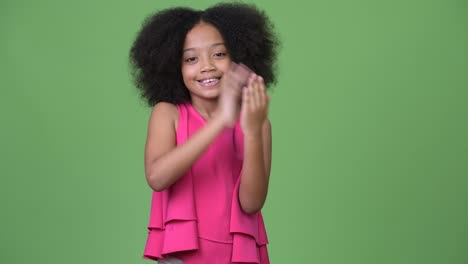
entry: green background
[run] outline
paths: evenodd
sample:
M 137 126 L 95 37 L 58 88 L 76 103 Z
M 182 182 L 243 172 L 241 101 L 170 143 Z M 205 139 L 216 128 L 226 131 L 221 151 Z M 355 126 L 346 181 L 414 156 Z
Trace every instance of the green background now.
M 308 1 L 254 1 L 271 16 L 282 42 L 279 82 L 272 90 L 271 118 L 273 126 L 273 161 L 269 196 L 263 211 L 270 240 L 271 263 L 370 264 L 433 264 L 468 264 L 468 2 L 463 0 L 395 1 L 332 0 Z M 205 8 L 215 1 L 62 1 L 2 0 L 0 6 L 0 154 L 0 196 L 1 200 L 0 235 L 0 263 L 113 263 L 151 263 L 141 259 L 146 237 L 151 192 L 144 179 L 143 152 L 149 108 L 142 102 L 130 79 L 128 63 L 128 50 L 144 18 L 157 9 L 180 5 Z

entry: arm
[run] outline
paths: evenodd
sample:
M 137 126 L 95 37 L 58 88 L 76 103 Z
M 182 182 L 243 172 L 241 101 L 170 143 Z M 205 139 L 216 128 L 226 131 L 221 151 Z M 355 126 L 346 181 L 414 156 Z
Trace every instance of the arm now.
M 267 195 L 271 165 L 272 141 L 270 120 L 266 120 L 263 125 L 261 133 L 255 134 L 246 134 L 244 137 L 244 157 L 242 175 L 239 192 L 239 198 L 242 209 L 247 213 L 251 214 L 260 211 L 265 202 Z
M 176 147 L 176 132 L 177 110 L 176 106 L 168 103 L 158 103 L 154 108 L 151 114 L 148 127 L 148 132 L 145 150 L 145 175 L 148 183 L 151 188 L 156 191 L 161 191 L 169 187 L 179 179 L 202 154 L 216 137 L 225 128 L 225 122 L 219 117 L 210 119 L 205 126 L 198 131 L 183 144 Z
M 242 98 L 241 123 L 244 135 L 244 158 L 241 178 L 239 190 L 239 201 L 242 209 L 247 213 L 251 214 L 259 211 L 263 206 L 267 195 L 271 163 L 272 142 L 271 131 L 271 124 L 267 118 L 268 112 L 269 98 L 265 91 L 264 83 L 262 78 L 253 74 L 249 80 L 248 87 L 244 88 Z

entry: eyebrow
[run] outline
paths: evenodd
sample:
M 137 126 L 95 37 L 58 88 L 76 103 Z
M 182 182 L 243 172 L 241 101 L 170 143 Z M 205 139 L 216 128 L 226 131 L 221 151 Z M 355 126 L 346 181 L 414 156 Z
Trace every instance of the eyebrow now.
M 211 47 L 219 46 L 222 45 L 224 46 L 225 44 L 221 42 L 219 43 L 215 43 L 210 46 Z M 198 48 L 186 48 L 188 49 L 184 49 L 183 52 L 195 50 Z

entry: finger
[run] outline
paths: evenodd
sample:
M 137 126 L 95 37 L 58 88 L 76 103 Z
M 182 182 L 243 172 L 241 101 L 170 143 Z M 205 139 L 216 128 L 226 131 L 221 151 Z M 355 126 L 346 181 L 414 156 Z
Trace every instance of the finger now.
M 260 76 L 258 76 L 258 103 L 260 107 L 262 107 L 264 106 L 266 101 L 265 94 L 265 83 L 263 82 L 263 78 Z
M 241 111 L 244 112 L 249 109 L 249 92 L 248 87 L 244 87 L 242 90 L 242 100 Z
M 250 104 L 254 103 L 253 99 L 254 89 L 253 90 L 255 80 L 255 76 L 253 73 L 249 78 L 247 87 L 249 98 L 249 102 Z
M 251 73 L 249 76 L 247 83 L 247 86 L 251 86 L 253 83 L 255 79 L 256 75 L 255 73 Z
M 249 111 L 253 111 L 255 108 L 256 103 L 255 100 L 255 77 L 254 77 L 251 82 L 251 83 L 248 87 L 248 91 L 249 107 Z
M 260 85 L 259 76 L 257 76 L 254 83 L 254 95 L 253 95 L 255 102 L 255 107 L 257 108 L 261 106 L 261 100 Z
M 246 95 L 247 87 L 245 86 L 241 88 L 240 91 L 239 103 L 244 104 L 244 100 L 248 100 L 248 98 L 246 98 Z

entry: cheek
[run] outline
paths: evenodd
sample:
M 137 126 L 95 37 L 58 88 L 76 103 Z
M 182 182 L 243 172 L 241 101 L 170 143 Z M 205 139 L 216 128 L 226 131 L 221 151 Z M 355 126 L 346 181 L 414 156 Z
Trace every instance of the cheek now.
M 223 72 L 227 72 L 229 69 L 231 64 L 231 60 L 223 60 L 223 62 L 218 66 L 218 70 L 219 69 Z
M 182 80 L 186 88 L 187 86 L 187 89 L 190 85 L 190 80 L 186 74 L 182 71 Z
M 182 67 L 181 71 L 182 77 L 182 78 L 184 81 L 185 82 L 191 79 L 193 75 L 190 70 L 186 67 Z

